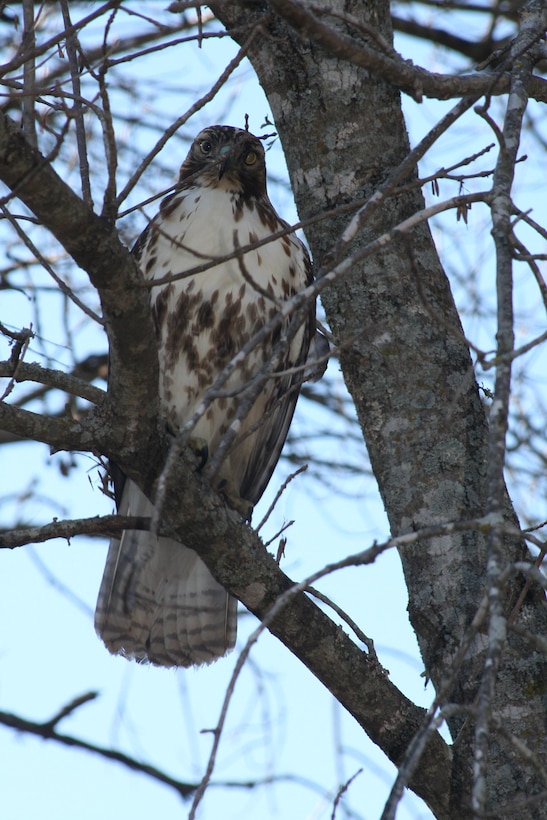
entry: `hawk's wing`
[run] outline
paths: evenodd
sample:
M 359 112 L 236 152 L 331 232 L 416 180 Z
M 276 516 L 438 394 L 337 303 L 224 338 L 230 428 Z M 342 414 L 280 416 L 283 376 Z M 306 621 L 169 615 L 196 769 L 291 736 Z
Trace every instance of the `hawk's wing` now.
M 309 312 L 303 330 L 300 348 L 296 357 L 283 362 L 279 370 L 297 368 L 303 368 L 295 374 L 275 377 L 264 389 L 269 393 L 264 416 L 253 441 L 252 450 L 248 458 L 240 490 L 241 497 L 249 500 L 254 506 L 261 497 L 279 460 L 294 413 L 301 385 L 305 377 L 304 365 L 306 364 L 310 340 L 315 330 L 315 311 L 314 306 Z

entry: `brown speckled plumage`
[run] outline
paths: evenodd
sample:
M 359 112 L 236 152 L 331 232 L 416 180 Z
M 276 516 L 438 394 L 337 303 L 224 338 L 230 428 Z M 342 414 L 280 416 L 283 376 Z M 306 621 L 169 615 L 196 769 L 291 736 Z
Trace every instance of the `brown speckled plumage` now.
M 312 277 L 309 256 L 300 241 L 290 234 L 203 271 L 151 289 L 151 304 L 157 331 L 160 365 L 160 398 L 169 427 L 177 429 L 194 413 L 212 382 L 244 344 L 277 312 L 277 306 L 310 283 Z M 148 533 L 126 531 L 120 541 L 112 540 L 97 605 L 96 628 L 110 651 L 165 666 L 185 666 L 210 662 L 233 647 L 236 634 L 236 601 L 216 582 L 194 551 L 168 538 L 153 539 Z M 275 212 L 267 196 L 264 152 L 261 142 L 245 130 L 214 125 L 199 134 L 183 164 L 176 192 L 163 201 L 158 214 L 137 242 L 134 250 L 146 279 L 152 280 L 186 271 L 265 238 L 286 226 Z M 294 411 L 302 374 L 271 376 L 241 425 L 236 446 L 230 450 L 216 478 L 217 486 L 227 481 L 240 497 L 254 505 L 262 495 L 280 455 Z M 234 371 L 222 389 L 228 394 L 215 400 L 196 425 L 192 435 L 206 440 L 213 456 L 238 408 L 237 392 L 269 357 L 283 330 L 278 331 L 252 351 L 241 366 Z M 287 346 L 277 372 L 305 364 L 314 330 L 315 313 L 312 305 L 300 329 Z M 131 515 L 150 515 L 153 507 L 133 482 L 126 480 L 119 511 Z

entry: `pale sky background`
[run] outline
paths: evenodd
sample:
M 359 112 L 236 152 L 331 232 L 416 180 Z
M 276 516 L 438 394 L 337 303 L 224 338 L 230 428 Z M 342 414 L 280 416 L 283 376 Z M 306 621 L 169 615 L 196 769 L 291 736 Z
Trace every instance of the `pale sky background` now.
M 246 612 L 240 619 L 238 647 L 230 657 L 204 669 L 171 671 L 144 667 L 110 656 L 94 633 L 92 615 L 107 548 L 105 540 L 76 538 L 70 544 L 60 541 L 0 553 L 0 709 L 37 721 L 46 721 L 75 697 L 92 690 L 100 695 L 58 725 L 60 732 L 123 751 L 182 780 L 198 783 L 206 766 L 212 740 L 206 730 L 216 726 L 228 680 L 245 638 L 257 624 Z M 265 633 L 253 650 L 232 699 L 212 783 L 291 777 L 259 789 L 210 787 L 200 807 L 201 820 L 248 818 L 303 820 L 330 818 L 336 789 L 359 770 L 336 817 L 379 818 L 396 770 L 316 679 L 277 641 Z M 189 807 L 175 792 L 142 775 L 88 753 L 17 734 L 0 725 L 0 815 L 7 820 L 54 816 L 58 820 L 83 820 L 187 816 Z M 283 568 L 295 581 L 390 534 L 374 480 L 364 476 L 334 479 L 336 491 L 307 476 L 300 477 L 289 487 L 268 524 L 264 539 L 272 537 L 286 520 L 292 520 Z M 432 686 L 425 688 L 417 646 L 406 613 L 407 597 L 397 554 L 386 552 L 373 566 L 345 569 L 317 585 L 336 600 L 375 642 L 376 650 L 395 684 L 413 701 L 427 707 L 433 698 Z M 109 513 L 113 505 L 99 492 L 96 461 L 87 454 L 76 456 L 79 469 L 62 478 L 59 465 L 71 458 L 65 453 L 50 456 L 46 446 L 23 444 L 1 448 L 0 513 L 3 528 L 18 518 L 33 522 Z M 229 40 L 205 41 L 201 50 L 189 45 L 124 69 L 128 77 L 142 71 L 143 101 L 131 112 L 144 122 L 162 107 L 167 124 L 208 88 L 237 50 Z M 434 230 L 443 259 L 453 280 L 458 306 L 476 292 L 493 304 L 495 297 L 487 209 L 474 205 L 468 228 L 451 214 L 444 219 L 445 231 Z M 243 64 L 220 95 L 183 130 L 187 136 L 216 121 L 242 126 L 246 112 L 255 133 L 270 110 L 248 63 Z M 494 140 L 472 111 L 442 141 L 421 170 L 423 175 L 473 153 Z M 542 331 L 545 325 L 531 278 L 522 266 L 517 276 L 518 345 Z M 60 298 L 50 294 L 45 325 L 39 329 L 53 361 L 65 360 Z M 421 107 L 406 98 L 404 104 L 413 145 L 452 104 L 425 102 Z M 0 319 L 16 328 L 35 320 L 34 306 L 24 293 L 2 294 Z M 545 174 L 530 162 L 519 167 L 522 206 L 545 203 Z M 107 349 L 102 333 L 88 326 L 82 330 L 75 310 L 72 325 L 78 358 Z M 466 332 L 484 349 L 493 349 L 493 326 L 487 316 L 464 316 Z M 294 423 L 295 433 L 321 429 L 330 418 L 301 400 Z M 142 157 L 159 136 L 142 127 L 129 125 L 119 133 Z M 173 139 L 157 160 L 174 178 L 188 147 Z M 270 197 L 284 219 L 297 219 L 288 189 L 270 183 Z M 407 792 L 398 815 L 402 820 L 432 817 L 422 801 Z M 254 517 L 258 521 L 292 467 L 282 461 Z M 522 494 L 518 503 L 534 517 L 547 519 L 545 495 Z M 136 191 L 132 203 L 168 183 L 152 166 Z M 286 178 L 279 140 L 267 155 L 270 178 Z M 401 37 L 399 48 L 418 63 L 427 64 L 425 53 Z M 536 351 L 529 357 L 545 391 L 545 356 Z M 343 391 L 336 362 L 331 362 L 328 376 L 333 390 Z M 351 460 L 369 470 L 364 445 L 351 453 Z M 142 217 L 125 227 L 130 242 L 146 224 Z M 332 443 L 315 446 L 322 459 L 332 454 Z M 456 183 L 441 183 L 442 197 L 456 193 Z M 27 358 L 43 362 L 44 344 Z M 468 184 L 467 191 L 489 186 L 485 180 Z M 135 21 L 124 19 L 119 26 L 140 28 Z M 36 497 L 26 502 L 22 494 L 35 488 Z M 447 72 L 449 65 L 428 63 L 430 67 Z M 492 168 L 494 153 L 480 167 Z M 479 381 L 489 385 L 491 375 L 480 375 Z

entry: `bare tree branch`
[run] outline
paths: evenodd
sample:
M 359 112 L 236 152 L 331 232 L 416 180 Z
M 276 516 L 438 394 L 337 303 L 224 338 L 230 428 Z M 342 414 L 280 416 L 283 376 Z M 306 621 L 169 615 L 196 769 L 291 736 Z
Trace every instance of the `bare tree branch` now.
M 320 21 L 302 4 L 294 0 L 271 0 L 271 4 L 279 15 L 285 19 L 304 39 L 311 38 L 326 49 L 329 53 L 370 71 L 388 81 L 418 101 L 424 96 L 440 99 L 446 99 L 465 96 L 480 96 L 486 93 L 504 94 L 509 90 L 510 78 L 506 75 L 497 75 L 494 80 L 488 75 L 468 75 L 460 76 L 435 74 L 402 59 L 388 56 L 362 42 L 358 42 L 353 38 Z M 536 76 L 530 83 L 530 96 L 542 101 L 547 101 L 547 82 Z M 542 36 L 541 29 L 536 31 L 532 37 L 526 32 L 526 48 Z
M 513 258 L 511 238 L 511 192 L 524 113 L 526 108 L 533 64 L 531 55 L 527 52 L 513 66 L 511 87 L 501 141 L 499 157 L 494 176 L 491 204 L 494 239 L 497 257 L 497 310 L 498 316 L 495 393 L 489 419 L 489 448 L 487 510 L 503 525 L 506 498 L 504 473 L 505 461 L 505 447 L 511 391 L 511 358 L 505 358 L 514 351 L 513 281 Z M 487 805 L 487 775 L 490 753 L 490 733 L 492 717 L 496 702 L 495 693 L 502 653 L 506 642 L 507 616 L 504 610 L 502 576 L 505 564 L 502 533 L 494 527 L 488 540 L 487 579 L 489 611 L 488 616 L 488 644 L 480 686 L 475 733 L 474 770 L 472 797 L 472 809 L 477 814 L 483 814 Z M 524 16 L 522 32 L 524 37 L 534 38 L 539 26 L 543 30 L 547 24 L 547 8 L 536 3 L 536 9 Z
M 42 367 L 35 363 L 20 362 L 17 367 L 15 382 L 31 381 L 62 390 L 72 395 L 81 397 L 99 406 L 104 400 L 107 393 L 83 380 L 63 372 Z M 13 368 L 10 361 L 0 362 L 0 377 L 11 377 L 13 373 Z
M 18 732 L 24 732 L 41 738 L 45 740 L 52 740 L 65 746 L 81 749 L 98 755 L 103 758 L 120 763 L 132 770 L 146 775 L 174 789 L 181 797 L 186 798 L 195 792 L 196 788 L 195 784 L 186 783 L 169 776 L 155 767 L 142 763 L 124 753 L 94 744 L 75 737 L 58 732 L 55 727 L 59 720 L 73 712 L 75 708 L 96 697 L 98 693 L 88 693 L 62 709 L 54 719 L 41 723 L 30 721 L 12 713 L 0 711 L 0 723 Z
M 88 535 L 110 537 L 116 538 L 126 529 L 137 530 L 141 529 L 148 530 L 150 526 L 150 519 L 129 516 L 107 515 L 75 520 L 54 521 L 47 525 L 13 529 L 0 532 L 0 549 L 11 549 L 29 544 L 44 542 L 53 538 L 61 538 L 69 540 L 78 535 Z

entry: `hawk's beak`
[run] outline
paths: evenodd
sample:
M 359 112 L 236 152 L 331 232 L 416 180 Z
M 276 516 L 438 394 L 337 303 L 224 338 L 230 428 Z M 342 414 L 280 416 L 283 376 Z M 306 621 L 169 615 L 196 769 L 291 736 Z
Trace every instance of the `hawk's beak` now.
M 219 165 L 219 180 L 223 177 L 226 172 L 233 164 L 233 155 L 232 146 L 223 146 L 220 150 L 221 161 Z

